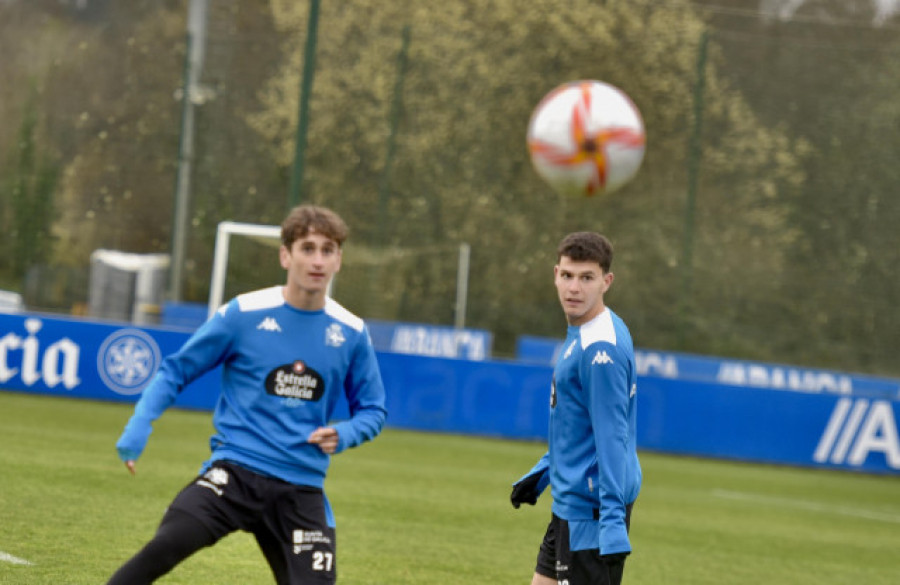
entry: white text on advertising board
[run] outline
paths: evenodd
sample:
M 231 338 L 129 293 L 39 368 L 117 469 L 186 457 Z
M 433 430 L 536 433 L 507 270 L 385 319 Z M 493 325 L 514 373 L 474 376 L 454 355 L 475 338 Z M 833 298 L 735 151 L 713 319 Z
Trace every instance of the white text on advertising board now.
M 23 337 L 11 331 L 0 339 L 0 383 L 6 383 L 17 377 L 28 388 L 41 381 L 50 389 L 60 385 L 70 390 L 81 382 L 78 373 L 80 346 L 67 338 L 63 338 L 47 345 L 43 350 L 37 335 L 43 325 L 40 319 L 29 318 L 23 321 L 27 334 Z
M 410 326 L 397 326 L 391 344 L 391 352 L 437 357 L 458 358 L 464 358 L 472 360 L 484 360 L 487 356 L 486 337 L 466 330 L 443 330 L 434 328 Z
M 890 401 L 842 398 L 836 405 L 821 437 L 813 457 L 817 463 L 845 464 L 857 467 L 863 465 L 871 453 L 883 453 L 888 466 L 894 469 L 900 469 L 900 440 L 898 434 L 896 421 Z

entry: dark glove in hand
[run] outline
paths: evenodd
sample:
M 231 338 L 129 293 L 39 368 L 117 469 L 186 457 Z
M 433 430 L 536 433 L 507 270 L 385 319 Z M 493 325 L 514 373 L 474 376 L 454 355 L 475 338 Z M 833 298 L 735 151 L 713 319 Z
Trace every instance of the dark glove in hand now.
M 511 493 L 510 500 L 514 508 L 518 509 L 523 502 L 532 506 L 536 504 L 539 494 L 537 487 L 542 477 L 542 473 L 534 473 L 514 485 Z
M 613 584 L 620 584 L 623 576 L 625 560 L 629 553 L 613 553 L 615 554 L 604 555 L 600 555 L 600 559 L 603 561 L 607 568 L 608 574 L 608 583 Z
M 600 554 L 600 558 L 607 564 L 616 564 L 623 563 L 629 554 L 630 553 L 625 552 L 621 553 L 615 553 L 607 555 Z

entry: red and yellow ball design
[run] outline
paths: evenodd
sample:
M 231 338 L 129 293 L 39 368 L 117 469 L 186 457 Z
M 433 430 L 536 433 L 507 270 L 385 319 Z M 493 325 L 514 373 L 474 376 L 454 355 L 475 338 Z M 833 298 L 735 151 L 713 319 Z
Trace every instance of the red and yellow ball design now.
M 528 126 L 527 143 L 532 162 L 538 174 L 558 193 L 565 196 L 588 197 L 612 192 L 626 184 L 636 175 L 644 156 L 646 137 L 642 118 L 638 109 L 624 92 L 612 85 L 600 81 L 584 80 L 567 83 L 556 88 L 545 96 L 534 110 Z

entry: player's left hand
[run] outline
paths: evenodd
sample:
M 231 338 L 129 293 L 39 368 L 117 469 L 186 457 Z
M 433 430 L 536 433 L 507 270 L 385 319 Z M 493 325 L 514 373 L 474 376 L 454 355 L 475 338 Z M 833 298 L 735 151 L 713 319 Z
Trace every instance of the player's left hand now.
M 319 427 L 308 436 L 308 443 L 317 444 L 324 453 L 329 454 L 334 454 L 337 450 L 339 438 L 338 431 L 332 427 Z
M 540 485 L 545 479 L 546 469 L 541 470 L 524 477 L 514 484 L 510 496 L 510 500 L 514 508 L 518 509 L 522 503 L 530 505 L 535 505 L 543 489 Z
M 613 584 L 617 584 L 621 583 L 623 575 L 625 561 L 629 553 L 614 553 L 616 554 L 600 555 L 600 558 L 606 567 L 608 574 L 608 583 Z

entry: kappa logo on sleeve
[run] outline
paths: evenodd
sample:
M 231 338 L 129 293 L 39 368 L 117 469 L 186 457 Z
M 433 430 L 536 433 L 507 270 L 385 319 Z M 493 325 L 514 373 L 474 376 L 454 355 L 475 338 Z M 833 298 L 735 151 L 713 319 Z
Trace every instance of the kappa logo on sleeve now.
M 605 350 L 600 350 L 594 357 L 590 365 L 601 365 L 610 364 L 614 363 L 612 359 Z

